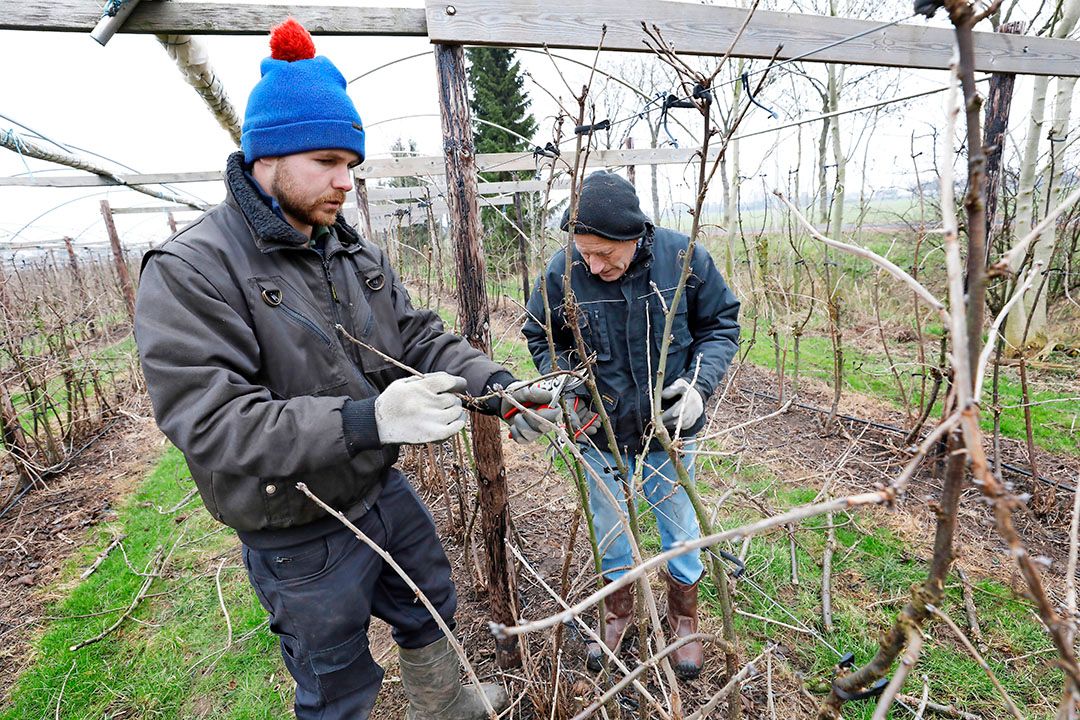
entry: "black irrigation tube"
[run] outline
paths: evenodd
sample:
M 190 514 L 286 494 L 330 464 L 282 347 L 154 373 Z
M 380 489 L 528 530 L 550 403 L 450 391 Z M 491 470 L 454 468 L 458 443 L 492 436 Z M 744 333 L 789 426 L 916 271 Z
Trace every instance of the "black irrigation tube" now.
M 850 422 L 859 423 L 878 429 L 906 436 L 909 431 L 895 426 L 849 415 L 837 413 L 836 417 L 843 419 Z M 1073 493 L 1077 491 L 1077 486 L 1064 484 L 1056 480 L 1036 475 L 1035 479 L 1045 484 Z M 1034 477 L 1031 471 L 1010 463 L 1001 462 L 1001 467 L 1010 472 L 1030 478 Z M 791 402 L 793 406 L 825 415 L 830 414 L 828 410 L 800 402 Z M 780 398 L 767 393 L 750 390 L 750 394 L 778 402 Z

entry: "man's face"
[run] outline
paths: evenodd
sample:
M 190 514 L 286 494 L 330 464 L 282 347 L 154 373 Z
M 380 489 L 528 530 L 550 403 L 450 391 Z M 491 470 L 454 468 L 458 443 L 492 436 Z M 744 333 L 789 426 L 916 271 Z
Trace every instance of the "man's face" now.
M 352 151 L 337 149 L 329 149 L 306 152 L 274 158 L 264 158 L 256 161 L 256 165 L 263 164 L 262 173 L 256 172 L 256 177 L 267 191 L 275 198 L 292 225 L 302 232 L 309 232 L 312 225 L 328 226 L 333 224 L 339 211 L 344 203 L 346 194 L 352 187 L 351 169 L 359 162 L 359 157 Z
M 637 243 L 633 241 L 616 241 L 592 234 L 575 233 L 574 240 L 577 249 L 585 261 L 590 272 L 606 282 L 615 281 L 623 275 L 629 267 L 635 254 Z

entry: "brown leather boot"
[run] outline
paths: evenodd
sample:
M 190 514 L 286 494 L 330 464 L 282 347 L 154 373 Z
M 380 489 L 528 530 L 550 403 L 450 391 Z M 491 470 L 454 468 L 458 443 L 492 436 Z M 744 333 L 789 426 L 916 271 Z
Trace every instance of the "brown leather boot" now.
M 666 570 L 660 571 L 667 584 L 667 618 L 670 629 L 675 639 L 684 637 L 698 632 L 699 625 L 698 610 L 698 588 L 700 578 L 691 585 L 684 585 L 673 578 Z M 703 666 L 703 643 L 699 640 L 695 640 L 682 646 L 673 652 L 671 656 L 675 673 L 680 679 L 689 680 L 697 678 Z
M 624 636 L 633 614 L 634 604 L 634 582 L 608 595 L 604 602 L 605 608 L 604 622 L 601 634 L 605 645 L 614 652 L 618 652 Z M 595 673 L 601 670 L 606 656 L 599 644 L 595 642 L 588 642 L 587 647 L 587 668 Z M 605 585 L 613 582 L 605 578 Z

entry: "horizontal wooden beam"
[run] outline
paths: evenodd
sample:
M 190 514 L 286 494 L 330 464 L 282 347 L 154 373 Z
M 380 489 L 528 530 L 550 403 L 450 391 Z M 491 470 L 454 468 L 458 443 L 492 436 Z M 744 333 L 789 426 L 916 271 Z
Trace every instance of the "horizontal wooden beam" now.
M 111 211 L 114 215 L 121 214 L 136 214 L 194 212 L 202 212 L 194 208 L 182 205 L 170 205 L 168 206 L 130 207 L 124 208 L 122 207 L 112 208 Z
M 94 175 L 56 176 L 40 175 L 36 177 L 23 176 L 13 177 L 0 177 L 0 186 L 45 187 L 54 187 L 58 188 L 136 185 L 171 184 L 223 181 L 224 175 L 223 171 L 145 174 L 120 175 L 121 181 Z
M 433 42 L 516 47 L 593 48 L 599 43 L 601 27 L 606 25 L 605 50 L 650 52 L 643 42 L 642 21 L 658 27 L 664 39 L 681 53 L 717 56 L 727 51 L 747 11 L 738 8 L 670 2 L 666 0 L 624 0 L 618 3 L 548 0 L 427 0 L 426 11 L 418 8 L 329 5 L 254 4 L 222 2 L 167 2 L 148 0 L 139 4 L 120 31 L 130 33 L 174 34 L 265 35 L 271 26 L 292 14 L 315 35 L 428 36 Z M 952 54 L 953 34 L 950 29 L 932 28 L 917 20 L 881 29 L 882 22 L 759 10 L 733 51 L 734 57 L 769 58 L 780 46 L 779 59 L 806 56 L 806 61 L 946 69 Z M 981 32 L 976 34 L 976 71 L 1080 77 L 1080 43 L 1070 40 Z M 90 32 L 100 16 L 101 4 L 98 0 L 54 0 L 32 4 L 17 0 L 0 0 L 0 29 L 70 32 Z
M 427 216 L 425 209 L 419 205 L 421 199 L 416 199 L 411 202 L 405 201 L 398 203 L 388 203 L 370 204 L 371 217 L 389 217 L 398 212 L 406 213 L 410 211 L 414 218 Z M 512 197 L 478 197 L 480 207 L 494 207 L 512 205 L 514 201 Z M 447 203 L 441 199 L 432 200 L 431 206 L 435 215 L 443 215 L 448 213 Z
M 249 4 L 222 2 L 163 2 L 147 0 L 137 6 L 119 31 L 124 33 L 163 34 L 267 35 L 271 27 L 290 16 L 295 17 L 314 35 L 423 36 L 427 33 L 423 9 L 392 7 L 359 7 L 343 5 Z M 30 3 L 19 0 L 0 0 L 0 29 L 69 32 L 89 32 L 101 16 L 102 0 L 52 0 Z
M 168 184 L 223 181 L 224 175 L 222 171 L 137 174 L 119 176 L 122 182 L 93 175 L 0 177 L 0 186 L 72 188 L 77 187 Z M 371 159 L 358 166 L 354 172 L 357 178 L 368 179 L 402 177 L 442 177 L 445 171 L 445 161 L 442 155 Z M 588 167 L 615 167 L 633 165 L 683 164 L 692 160 L 698 152 L 692 148 L 636 148 L 592 151 L 588 158 Z M 531 153 L 493 153 L 477 155 L 477 172 L 520 171 L 536 170 L 537 165 Z M 514 183 L 483 183 L 480 188 L 489 187 L 488 194 L 513 192 Z M 414 188 L 402 198 L 371 195 L 371 199 L 404 199 L 408 197 L 423 197 L 423 188 Z M 558 168 L 566 169 L 573 165 L 573 152 L 558 161 Z M 541 191 L 546 183 L 537 180 L 533 191 Z M 383 192 L 390 189 L 371 188 L 370 193 Z M 543 163 L 550 163 L 551 159 L 543 159 Z
M 426 0 L 427 32 L 432 42 L 531 48 L 536 47 L 594 49 L 600 42 L 602 28 L 607 27 L 602 46 L 605 50 L 652 52 L 644 43 L 643 21 L 658 28 L 665 41 L 679 52 L 691 55 L 721 56 L 728 50 L 746 16 L 746 9 L 655 0 L 621 0 L 617 3 L 551 0 Z M 933 28 L 918 20 L 877 30 L 884 22 L 831 17 L 801 13 L 758 10 L 733 50 L 734 57 L 771 58 L 779 47 L 779 60 L 810 54 L 805 61 L 937 69 L 948 69 L 955 45 L 952 29 Z M 1080 41 L 979 32 L 975 34 L 976 71 L 1080 77 Z
M 594 168 L 639 165 L 685 164 L 699 155 L 696 148 L 635 148 L 592 151 L 588 156 L 587 165 Z M 358 178 L 367 179 L 399 177 L 439 177 L 445 173 L 445 161 L 442 155 L 434 156 L 416 156 L 368 160 L 356 168 L 355 173 Z M 536 170 L 537 163 L 532 154 L 527 153 L 481 153 L 476 155 L 476 172 L 529 171 Z M 557 161 L 555 169 L 570 169 L 574 163 L 574 153 L 568 152 Z M 542 162 L 545 166 L 551 164 L 551 159 L 543 158 Z
M 440 182 L 435 186 L 427 185 L 404 187 L 369 187 L 369 202 L 383 201 L 434 198 L 441 197 L 445 192 L 445 185 Z M 482 182 L 478 183 L 478 194 L 485 195 L 540 192 L 545 190 L 548 183 L 544 180 L 521 180 L 519 181 Z M 554 189 L 564 189 L 570 187 L 566 179 L 558 179 L 552 184 Z

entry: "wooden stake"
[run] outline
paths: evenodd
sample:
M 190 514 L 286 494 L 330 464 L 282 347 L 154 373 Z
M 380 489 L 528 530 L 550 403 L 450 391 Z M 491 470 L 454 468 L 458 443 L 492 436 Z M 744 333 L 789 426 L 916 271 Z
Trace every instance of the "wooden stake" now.
M 79 294 L 79 298 L 81 302 L 85 303 L 86 299 L 85 294 L 85 290 L 77 257 L 70 237 L 65 236 L 63 239 L 66 249 L 69 263 L 74 281 Z
M 359 214 L 363 225 L 364 236 L 367 241 L 374 242 L 374 236 L 372 231 L 371 214 L 369 203 L 367 186 L 365 178 L 356 177 L 354 182 L 356 190 Z
M 8 496 L 3 498 L 4 505 L 21 490 L 31 483 L 33 479 L 25 460 L 30 457 L 29 445 L 17 412 L 14 407 L 9 393 L 6 387 L 0 382 L 0 427 L 4 444 L 13 460 L 19 480 L 18 486 L 14 487 Z
M 103 199 L 100 203 L 102 214 L 109 237 L 116 269 L 130 319 L 134 322 L 135 308 L 135 295 L 134 288 L 125 260 L 119 237 L 114 222 L 110 205 L 108 201 Z
M 627 173 L 627 178 L 631 184 L 636 186 L 636 165 L 629 165 L 626 167 Z M 633 149 L 633 137 L 627 137 L 624 145 L 626 149 Z
M 4 266 L 4 261 L 0 257 L 0 310 L 2 310 L 6 318 L 11 315 L 12 300 L 8 286 L 9 281 Z
M 994 222 L 1000 193 L 1000 170 L 1015 81 L 1015 73 L 994 73 L 991 77 L 984 122 L 984 138 L 986 149 L 986 226 L 988 235 L 986 246 L 988 262 L 995 228 Z M 1010 34 L 1022 34 L 1023 23 L 1016 21 L 1001 25 L 996 32 Z
M 177 232 L 177 226 L 174 215 L 171 211 L 167 215 L 167 221 L 171 232 L 174 234 Z
M 461 334 L 476 348 L 490 354 L 490 326 L 485 277 L 485 265 L 480 243 L 480 222 L 476 177 L 475 155 L 463 49 L 460 45 L 435 44 L 435 50 L 447 180 L 447 200 L 450 211 L 450 234 L 458 277 L 458 297 Z M 505 471 L 502 458 L 500 419 L 472 412 L 472 435 L 477 471 L 484 542 L 488 557 L 488 588 L 490 593 L 492 618 L 496 623 L 514 625 L 505 539 L 509 516 Z M 521 661 L 519 648 L 515 639 L 509 636 L 496 640 L 496 662 L 502 668 L 519 666 Z
M 513 202 L 515 210 L 516 222 L 518 230 L 519 242 L 518 250 L 523 296 L 523 303 L 527 303 L 530 295 L 531 282 L 528 261 L 527 245 L 528 239 L 524 229 L 524 217 L 522 206 L 521 193 L 515 192 L 513 196 Z

